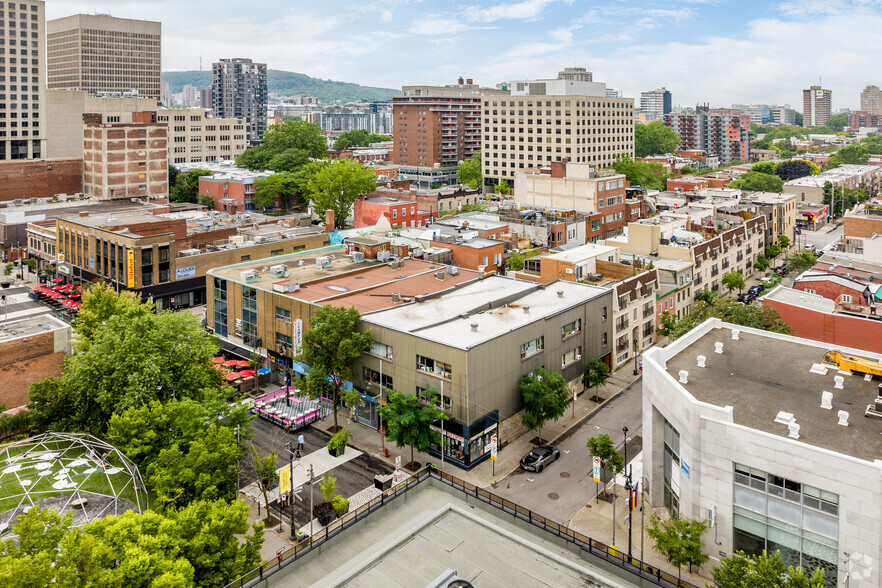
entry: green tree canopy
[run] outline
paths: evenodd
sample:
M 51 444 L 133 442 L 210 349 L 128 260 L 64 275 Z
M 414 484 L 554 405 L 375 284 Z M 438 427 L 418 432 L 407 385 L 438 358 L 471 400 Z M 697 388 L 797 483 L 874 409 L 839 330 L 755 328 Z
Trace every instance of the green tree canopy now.
M 282 172 L 295 173 L 310 161 L 309 152 L 304 149 L 296 148 L 290 148 L 277 153 L 271 157 L 265 167 L 270 170 L 278 172 Z
M 846 146 L 839 149 L 830 157 L 825 165 L 825 169 L 832 169 L 847 164 L 864 164 L 868 161 L 870 153 L 868 147 L 862 144 L 855 144 Z
M 624 174 L 629 183 L 633 186 L 638 185 L 648 189 L 666 190 L 666 181 L 669 176 L 665 171 L 665 167 L 657 163 L 636 162 L 626 155 L 622 155 L 616 159 L 612 166 L 617 173 Z
M 274 207 L 277 199 L 287 209 L 288 199 L 295 194 L 298 188 L 298 183 L 295 175 L 289 172 L 281 172 L 262 178 L 256 179 L 255 184 L 256 191 L 253 200 L 255 206 L 264 209 Z
M 83 351 L 65 357 L 63 376 L 38 382 L 31 386 L 29 406 L 36 427 L 45 430 L 80 431 L 103 434 L 113 413 L 145 405 L 154 399 L 164 403 L 173 398 L 181 399 L 190 398 L 200 400 L 208 395 L 215 395 L 222 384 L 220 374 L 210 361 L 220 349 L 217 339 L 205 332 L 198 317 L 189 313 L 176 313 L 168 311 L 158 314 L 135 312 L 111 315 L 94 331 Z
M 343 400 L 350 404 L 357 399 L 357 393 L 341 391 L 342 381 L 353 379 L 352 364 L 362 353 L 370 348 L 372 339 L 370 330 L 363 332 L 359 331 L 361 315 L 354 306 L 347 308 L 328 305 L 321 308 L 313 314 L 310 320 L 310 329 L 304 333 L 301 360 L 311 367 L 307 383 L 307 390 L 311 397 L 318 397 L 331 391 L 333 399 L 343 395 Z M 335 427 L 339 427 L 337 419 L 337 401 L 334 408 Z
M 471 189 L 476 189 L 483 184 L 481 151 L 477 151 L 468 159 L 462 162 L 458 171 L 458 179 L 461 184 L 468 185 Z
M 560 373 L 547 371 L 543 368 L 537 368 L 521 379 L 518 385 L 518 393 L 522 396 L 523 404 L 522 423 L 530 430 L 537 430 L 540 438 L 542 425 L 549 420 L 556 420 L 564 414 L 571 396 L 570 390 L 566 381 Z
M 704 553 L 701 538 L 708 528 L 708 523 L 704 521 L 694 520 L 684 517 L 662 520 L 657 516 L 652 516 L 649 526 L 645 528 L 646 534 L 650 536 L 655 542 L 657 549 L 669 563 L 677 567 L 679 573 L 683 566 L 688 566 L 691 573 L 693 566 L 701 566 L 709 560 L 709 555 Z
M 758 271 L 763 272 L 767 270 L 770 264 L 769 260 L 768 260 L 764 254 L 758 253 L 756 259 L 754 266 Z
M 432 444 L 440 445 L 442 436 L 431 427 L 436 421 L 449 419 L 446 414 L 434 406 L 425 403 L 416 396 L 393 391 L 389 396 L 386 406 L 381 406 L 379 410 L 387 429 L 388 438 L 394 440 L 397 447 L 411 446 L 411 467 L 416 468 L 414 449 L 423 452 L 428 452 Z M 431 400 L 438 394 L 433 390 L 429 390 L 426 395 Z
M 797 276 L 811 269 L 817 262 L 817 258 L 811 251 L 805 250 L 799 250 L 788 257 L 788 275 Z
M 760 556 L 753 555 L 747 556 L 743 551 L 739 551 L 734 554 L 721 560 L 719 565 L 715 566 L 711 572 L 715 588 L 764 588 L 768 587 L 789 588 L 822 588 L 826 585 L 824 581 L 825 571 L 822 567 L 815 569 L 811 576 L 807 576 L 801 567 L 785 566 L 779 551 L 775 551 L 771 556 L 764 551 Z
M 500 194 L 504 195 L 508 195 L 511 191 L 511 187 L 507 180 L 503 179 L 497 184 L 496 189 Z
M 369 169 L 353 159 L 338 159 L 318 165 L 309 164 L 302 169 L 298 175 L 298 182 L 304 195 L 310 200 L 316 213 L 320 214 L 329 209 L 334 211 L 336 228 L 345 228 L 346 219 L 355 200 L 361 195 L 369 194 L 376 189 L 376 175 Z
M 587 362 L 585 366 L 585 371 L 583 374 L 583 383 L 589 387 L 596 387 L 598 388 L 604 386 L 610 370 L 606 363 L 599 359 L 594 359 Z
M 804 159 L 790 159 L 777 165 L 772 173 L 780 178 L 784 181 L 788 181 L 812 175 L 818 175 L 821 169 L 815 164 Z
M 767 174 L 772 174 L 779 163 L 765 161 L 757 163 L 751 167 L 750 171 Z
M 783 187 L 783 181 L 779 176 L 775 175 L 749 171 L 738 179 L 730 183 L 728 187 L 750 191 L 781 192 Z
M 327 143 L 319 125 L 300 120 L 286 120 L 280 124 L 272 126 L 264 135 L 262 144 L 248 149 L 236 158 L 236 165 L 250 169 L 270 169 L 277 171 L 297 172 L 311 158 L 318 159 L 327 155 Z
M 756 130 L 764 134 L 763 138 L 753 142 L 752 147 L 758 149 L 771 149 L 777 139 L 784 139 L 782 143 L 789 147 L 791 138 L 801 139 L 808 136 L 808 131 L 800 126 L 786 125 L 782 125 L 778 127 L 767 127 Z
M 187 203 L 197 203 L 199 194 L 199 177 L 212 175 L 212 171 L 205 169 L 197 169 L 186 172 L 180 172 L 176 174 L 175 184 L 170 186 L 169 198 L 172 202 Z
M 334 144 L 335 151 L 342 151 L 350 148 L 359 146 L 364 147 L 374 143 L 386 141 L 390 141 L 392 137 L 375 133 L 371 133 L 366 130 L 360 130 L 345 131 L 338 137 Z
M 602 434 L 597 437 L 587 438 L 586 445 L 592 457 L 599 457 L 605 486 L 608 472 L 616 473 L 620 473 L 625 469 L 624 456 L 616 450 L 615 444 L 607 434 Z
M 716 297 L 711 291 L 706 290 L 706 298 L 699 298 L 700 291 L 696 291 L 695 302 L 690 312 L 677 321 L 670 335 L 673 340 L 678 338 L 709 318 L 717 318 L 730 323 L 785 334 L 794 334 L 793 329 L 782 320 L 778 311 L 769 306 L 760 304 L 746 305 Z
M 723 275 L 721 282 L 728 288 L 730 293 L 737 289 L 740 293 L 745 287 L 745 281 L 743 275 L 739 272 L 729 272 Z
M 635 153 L 636 157 L 646 157 L 652 155 L 657 155 L 671 153 L 676 150 L 680 142 L 680 137 L 674 130 L 666 126 L 661 121 L 657 121 L 647 124 L 637 124 L 635 128 Z
M 82 295 L 82 307 L 72 322 L 74 332 L 78 335 L 77 342 L 77 350 L 81 351 L 87 348 L 96 332 L 113 316 L 133 317 L 154 314 L 154 305 L 150 302 L 145 302 L 136 297 L 134 293 L 125 291 L 116 292 L 114 288 L 105 282 L 98 282 L 91 285 Z

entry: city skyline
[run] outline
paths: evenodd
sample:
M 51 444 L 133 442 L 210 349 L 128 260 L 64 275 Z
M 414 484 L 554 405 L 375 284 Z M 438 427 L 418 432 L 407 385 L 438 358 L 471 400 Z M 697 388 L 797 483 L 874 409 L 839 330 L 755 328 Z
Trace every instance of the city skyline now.
M 552 77 L 564 66 L 583 66 L 595 73 L 595 78 L 633 98 L 641 92 L 664 85 L 672 91 L 674 104 L 786 103 L 799 105 L 802 90 L 816 83 L 833 90 L 833 109 L 858 108 L 860 91 L 868 84 L 880 83 L 870 75 L 882 51 L 882 17 L 876 12 L 882 3 L 877 0 L 851 0 L 761 3 L 756 1 L 680 0 L 676 2 L 604 3 L 563 0 L 524 0 L 517 2 L 450 3 L 404 0 L 360 4 L 339 0 L 297 7 L 269 0 L 260 0 L 245 14 L 240 5 L 224 0 L 214 3 L 208 20 L 203 3 L 135 2 L 128 0 L 113 4 L 113 17 L 163 20 L 163 71 L 198 70 L 201 58 L 204 71 L 220 57 L 245 57 L 268 63 L 268 68 L 293 71 L 321 78 L 398 89 L 401 85 L 453 83 L 460 74 L 486 86 L 513 79 Z M 51 0 L 46 3 L 47 19 L 95 11 L 94 5 L 80 0 Z M 831 39 L 830 51 L 824 51 L 819 39 Z M 836 37 L 836 30 L 849 32 Z

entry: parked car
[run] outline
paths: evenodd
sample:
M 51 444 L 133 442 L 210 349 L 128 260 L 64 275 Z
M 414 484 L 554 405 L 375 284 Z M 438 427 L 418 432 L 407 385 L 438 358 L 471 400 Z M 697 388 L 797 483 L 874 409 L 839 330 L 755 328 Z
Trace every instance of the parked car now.
M 766 287 L 763 285 L 757 285 L 750 287 L 748 290 L 748 294 L 751 294 L 755 296 L 759 296 L 762 292 L 766 290 Z
M 774 269 L 774 271 L 777 275 L 782 276 L 786 275 L 789 271 L 789 267 L 785 265 L 783 265 Z
M 526 471 L 542 472 L 546 466 L 560 458 L 560 451 L 556 448 L 552 446 L 539 446 L 533 449 L 520 460 L 520 467 Z
M 738 301 L 745 304 L 749 304 L 756 299 L 757 295 L 749 292 L 748 293 L 744 293 L 738 296 Z

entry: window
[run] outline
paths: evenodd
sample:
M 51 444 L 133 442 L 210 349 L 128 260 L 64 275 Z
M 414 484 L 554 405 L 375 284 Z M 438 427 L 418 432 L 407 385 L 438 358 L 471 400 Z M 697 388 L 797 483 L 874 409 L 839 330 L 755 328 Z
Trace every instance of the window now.
M 276 319 L 286 323 L 291 323 L 291 311 L 280 307 L 275 307 L 275 315 Z
M 842 294 L 841 297 L 843 303 L 852 303 L 853 300 L 852 295 L 846 294 Z
M 393 347 L 390 345 L 388 345 L 374 341 L 372 341 L 369 353 L 392 361 L 393 355 Z
M 418 355 L 417 356 L 417 369 L 421 371 L 447 379 L 451 379 L 452 374 L 451 365 Z
M 214 300 L 214 329 L 217 334 L 221 336 L 228 336 L 228 314 L 227 291 L 227 281 L 222 279 L 214 278 L 213 282 Z
M 292 336 L 281 333 L 277 332 L 276 331 L 275 336 L 276 349 L 280 349 L 283 345 L 290 349 L 292 346 Z
M 440 409 L 442 400 L 438 390 L 431 388 L 423 388 L 419 386 L 416 386 L 416 395 L 422 401 L 428 404 L 432 404 L 436 407 Z M 444 410 L 450 410 L 451 406 L 451 395 L 445 395 L 443 399 Z
M 252 346 L 256 346 L 258 329 L 257 324 L 257 293 L 256 289 L 243 285 L 242 288 L 242 338 L 246 345 Z
M 527 342 L 520 346 L 520 354 L 522 360 L 536 354 L 544 350 L 544 336 Z
M 664 425 L 664 505 L 671 513 L 674 518 L 678 518 L 679 508 L 679 487 L 680 457 L 679 434 L 666 419 Z
M 582 359 L 582 350 L 581 346 L 562 355 L 561 364 L 561 369 L 576 362 Z
M 167 283 L 169 280 L 169 245 L 159 246 L 158 250 L 159 254 L 159 283 Z
M 151 248 L 141 249 L 141 274 L 142 286 L 149 286 L 153 285 L 153 249 Z
M 582 330 L 582 322 L 581 318 L 580 318 L 565 325 L 561 328 L 561 338 L 564 339 L 578 333 Z
M 607 307 L 605 306 L 603 306 L 601 312 L 601 319 L 602 321 L 606 321 L 607 319 Z
M 381 386 L 385 389 L 394 389 L 392 376 L 386 374 L 379 374 L 381 373 L 366 366 L 363 369 L 363 377 L 366 383 L 377 386 Z
M 807 293 L 812 294 L 816 294 L 816 290 L 807 288 L 806 288 L 803 290 Z

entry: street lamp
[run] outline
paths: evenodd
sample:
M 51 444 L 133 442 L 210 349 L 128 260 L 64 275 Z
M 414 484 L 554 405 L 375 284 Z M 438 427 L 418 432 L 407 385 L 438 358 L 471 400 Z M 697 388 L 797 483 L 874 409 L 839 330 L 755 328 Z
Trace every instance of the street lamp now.
M 632 514 L 633 510 L 632 491 L 632 482 L 631 478 L 632 474 L 632 470 L 628 467 L 627 454 L 627 440 L 628 428 L 623 426 L 624 444 L 624 461 L 626 473 L 625 484 L 625 488 L 627 492 L 628 506 L 629 515 L 628 516 L 629 529 L 628 546 L 628 555 L 630 560 L 632 553 Z
M 290 536 L 291 540 L 296 540 L 296 533 L 294 521 L 293 503 L 295 496 L 293 485 L 293 461 L 294 451 L 292 442 L 287 442 L 285 447 L 289 455 L 289 495 L 288 504 L 290 511 Z M 280 516 L 280 522 L 281 520 L 281 514 Z

